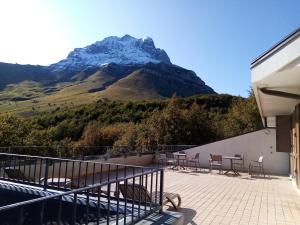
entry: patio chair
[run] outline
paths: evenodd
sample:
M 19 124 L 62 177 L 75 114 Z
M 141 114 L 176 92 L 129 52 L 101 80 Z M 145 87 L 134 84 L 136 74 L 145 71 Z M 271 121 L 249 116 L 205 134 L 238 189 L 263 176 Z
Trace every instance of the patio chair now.
M 235 154 L 234 157 L 237 157 L 241 159 L 239 160 L 234 160 L 233 162 L 233 166 L 234 170 L 238 170 L 236 171 L 240 170 L 243 171 L 244 169 L 244 155 L 242 154 Z
M 190 163 L 194 164 L 194 168 L 196 168 L 196 172 L 198 167 L 200 168 L 200 154 L 198 153 L 196 153 L 194 157 L 195 158 L 191 158 L 187 159 L 187 164 Z
M 187 160 L 187 156 L 185 152 L 184 151 L 180 151 L 177 153 L 182 154 L 184 154 L 180 156 L 176 156 L 179 157 L 177 159 L 178 167 L 179 165 L 182 166 L 183 169 L 185 164 L 186 166 Z
M 123 197 L 134 202 L 137 202 L 147 204 L 157 204 L 159 200 L 159 192 L 153 192 L 151 195 L 148 191 L 143 185 L 137 184 L 126 184 L 122 183 L 118 185 L 120 193 L 121 192 L 123 196 Z M 176 210 L 180 208 L 181 204 L 181 198 L 179 194 L 173 193 L 163 192 L 163 199 L 162 204 L 165 205 L 170 202 L 174 208 Z M 177 198 L 178 202 L 177 205 L 174 200 Z
M 167 155 L 165 154 L 159 154 L 158 157 L 158 164 L 164 166 L 167 164 Z
M 219 169 L 219 173 L 222 173 L 223 172 L 222 167 L 222 155 L 220 155 L 210 154 L 211 159 L 210 157 L 209 161 L 210 167 L 210 172 L 212 171 L 213 167 L 218 167 Z
M 168 152 L 166 153 L 167 161 L 167 165 L 172 165 L 173 167 L 176 166 L 177 162 L 177 161 L 174 157 L 173 153 Z
M 257 170 L 258 175 L 259 175 L 263 174 L 265 178 L 265 174 L 263 164 L 263 156 L 260 156 L 258 160 L 256 161 L 251 160 L 250 164 L 249 165 L 249 175 L 252 176 L 255 168 L 258 168 L 258 172 Z
M 9 179 L 12 179 L 20 181 L 30 182 L 34 182 L 36 181 L 31 178 L 26 176 L 20 169 L 16 168 L 9 167 L 5 167 L 4 170 L 4 171 L 7 175 Z

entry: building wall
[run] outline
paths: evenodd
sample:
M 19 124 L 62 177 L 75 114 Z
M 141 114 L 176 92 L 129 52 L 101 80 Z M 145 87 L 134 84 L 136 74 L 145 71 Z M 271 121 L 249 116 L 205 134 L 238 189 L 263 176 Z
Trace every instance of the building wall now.
M 298 104 L 295 108 L 295 110 L 292 115 L 292 124 L 291 137 L 292 151 L 290 155 L 290 160 L 291 162 L 290 169 L 293 180 L 295 181 L 299 189 L 300 187 L 300 104 Z
M 248 167 L 251 160 L 258 160 L 259 156 L 262 155 L 264 156 L 264 168 L 267 173 L 285 175 L 289 175 L 289 153 L 285 152 L 276 152 L 276 129 L 264 129 L 259 131 L 258 131 L 227 139 L 220 141 L 201 146 L 186 150 L 185 151 L 189 157 L 193 157 L 196 153 L 200 152 L 200 161 L 201 167 L 209 167 L 209 162 L 210 154 L 220 154 L 224 156 L 232 156 L 235 154 L 244 154 L 245 164 L 245 171 L 248 171 Z M 230 164 L 230 161 L 226 159 L 223 159 L 224 169 L 229 168 Z

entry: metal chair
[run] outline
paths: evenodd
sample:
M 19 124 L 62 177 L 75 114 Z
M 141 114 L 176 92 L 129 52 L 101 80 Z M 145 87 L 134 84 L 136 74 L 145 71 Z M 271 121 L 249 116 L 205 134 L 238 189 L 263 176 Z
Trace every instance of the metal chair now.
M 184 169 L 185 169 L 184 167 L 187 163 L 187 156 L 185 152 L 183 151 L 179 151 L 179 154 L 183 154 L 184 155 L 177 156 L 177 160 L 176 158 L 178 166 L 180 166 Z
M 210 158 L 211 157 L 209 160 L 210 166 L 210 172 L 212 171 L 213 167 L 218 167 L 219 169 L 219 173 L 222 173 L 223 172 L 222 165 L 222 155 L 218 155 L 210 154 Z
M 194 169 L 195 167 L 197 172 L 197 170 L 198 166 L 200 170 L 200 154 L 198 153 L 196 153 L 194 157 L 194 158 L 187 159 L 187 164 L 190 163 L 194 164 Z
M 241 159 L 239 160 L 234 160 L 233 162 L 233 166 L 234 170 L 237 170 L 238 172 L 238 169 L 242 171 L 244 170 L 244 155 L 242 154 L 236 154 L 233 156 Z
M 252 176 L 254 171 L 253 169 L 256 168 L 258 168 L 258 173 L 257 171 L 258 175 L 259 175 L 263 174 L 265 178 L 265 174 L 263 164 L 263 156 L 260 156 L 258 160 L 256 161 L 251 160 L 250 164 L 249 165 L 249 175 Z
M 167 152 L 166 155 L 167 159 L 166 163 L 167 161 L 167 165 L 172 165 L 174 169 L 175 165 L 176 167 L 177 161 L 174 156 L 173 153 Z
M 165 154 L 159 154 L 158 157 L 158 164 L 164 166 L 167 164 L 167 155 Z

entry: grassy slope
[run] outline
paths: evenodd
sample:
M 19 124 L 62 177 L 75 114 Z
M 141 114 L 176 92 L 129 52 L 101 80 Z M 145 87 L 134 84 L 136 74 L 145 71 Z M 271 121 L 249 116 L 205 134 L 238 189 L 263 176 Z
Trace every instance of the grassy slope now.
M 196 92 L 191 83 L 187 84 L 177 77 L 182 77 L 182 71 L 177 72 L 177 68 L 165 71 L 165 65 L 148 65 L 149 68 L 143 69 L 138 69 L 134 71 L 130 68 L 123 71 L 121 76 L 115 74 L 120 74 L 120 68 L 116 68 L 117 72 L 113 70 L 100 70 L 86 73 L 82 72 L 75 74 L 71 77 L 71 81 L 62 83 L 52 86 L 43 86 L 43 84 L 38 82 L 22 82 L 18 84 L 11 85 L 2 91 L 0 89 L 0 112 L 14 112 L 25 115 L 35 114 L 36 112 L 53 111 L 59 107 L 64 108 L 76 105 L 92 103 L 104 98 L 116 100 L 134 100 L 165 99 L 173 94 L 176 89 L 178 96 L 183 96 L 183 92 L 189 95 Z M 12 100 L 3 100 L 8 98 L 28 96 L 33 99 L 20 101 Z
M 65 83 L 54 86 L 57 91 L 50 93 L 44 93 L 43 89 L 41 84 L 36 82 L 35 83 L 14 85 L 14 87 L 10 87 L 9 90 L 5 89 L 4 91 L 0 92 L 0 98 L 3 97 L 24 96 L 24 93 L 35 93 L 35 98 L 29 100 L 23 101 L 12 101 L 4 100 L 0 101 L 0 112 L 14 112 L 24 114 L 30 114 L 35 112 L 33 111 L 45 111 L 52 110 L 58 107 L 64 107 L 89 103 L 96 101 L 99 97 L 99 92 L 89 93 L 88 91 L 94 88 L 98 88 L 103 87 L 104 84 L 113 80 L 114 78 L 108 75 L 101 74 L 101 72 L 97 72 L 85 80 L 73 83 Z M 37 89 L 37 92 L 32 91 Z
M 111 99 L 125 100 L 129 100 L 136 99 L 134 100 L 153 99 L 161 99 L 162 97 L 157 91 L 157 90 L 153 81 L 149 76 L 148 74 L 143 73 L 138 70 L 132 73 L 126 77 L 116 82 L 100 93 L 100 96 L 103 97 Z
M 14 112 L 27 115 L 31 115 L 37 112 L 53 110 L 59 107 L 67 107 L 71 106 L 91 103 L 103 98 L 123 100 L 163 99 L 163 97 L 156 91 L 156 85 L 149 76 L 149 74 L 144 74 L 138 70 L 109 86 L 110 82 L 116 81 L 116 78 L 101 71 L 98 71 L 83 81 L 79 81 L 67 83 L 63 83 L 55 86 L 56 91 L 51 93 L 44 93 L 42 85 L 36 82 L 29 85 L 27 84 L 18 85 L 9 92 L 5 91 L 0 93 L 0 95 L 12 97 L 14 92 L 18 92 L 14 95 L 24 95 L 24 93 L 31 93 L 34 89 L 38 92 L 34 92 L 33 99 L 24 101 L 0 101 L 0 112 Z M 89 91 L 95 89 L 97 90 L 90 93 Z M 104 88 L 108 85 L 107 89 Z M 98 92 L 97 89 L 101 89 Z

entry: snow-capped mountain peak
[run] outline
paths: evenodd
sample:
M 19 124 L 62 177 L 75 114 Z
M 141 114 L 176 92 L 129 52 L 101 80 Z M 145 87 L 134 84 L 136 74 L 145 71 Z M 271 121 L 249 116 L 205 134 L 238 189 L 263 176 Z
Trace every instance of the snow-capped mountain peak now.
M 100 66 L 105 64 L 114 63 L 122 65 L 128 65 L 145 64 L 150 62 L 154 63 L 158 63 L 163 62 L 169 64 L 171 64 L 170 60 L 167 54 L 164 50 L 155 47 L 153 39 L 149 37 L 146 37 L 138 39 L 129 35 L 124 35 L 126 36 L 120 37 L 112 36 L 96 42 L 90 45 L 83 48 L 76 48 L 71 52 L 69 54 L 66 59 L 62 60 L 61 61 L 50 66 L 51 70 L 58 71 L 68 69 L 76 70 L 85 68 L 91 66 Z

